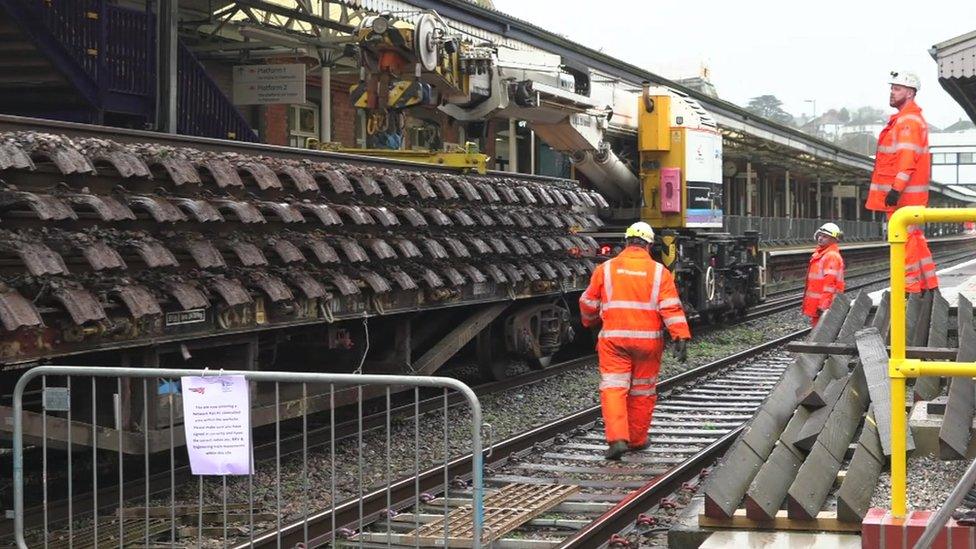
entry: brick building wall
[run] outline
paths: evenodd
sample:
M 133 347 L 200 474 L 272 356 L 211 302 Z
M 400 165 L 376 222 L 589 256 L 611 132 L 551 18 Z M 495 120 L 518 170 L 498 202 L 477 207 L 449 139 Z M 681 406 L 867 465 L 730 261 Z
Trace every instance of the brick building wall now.
M 291 105 L 278 104 L 273 105 L 264 105 L 262 108 L 262 122 L 260 130 L 261 140 L 265 143 L 277 145 L 288 145 L 289 141 L 288 128 L 288 110 Z
M 332 111 L 332 139 L 346 147 L 357 147 L 356 138 L 356 126 L 357 120 L 356 111 L 351 103 L 348 89 L 352 82 L 344 82 L 333 78 L 332 83 L 331 101 Z

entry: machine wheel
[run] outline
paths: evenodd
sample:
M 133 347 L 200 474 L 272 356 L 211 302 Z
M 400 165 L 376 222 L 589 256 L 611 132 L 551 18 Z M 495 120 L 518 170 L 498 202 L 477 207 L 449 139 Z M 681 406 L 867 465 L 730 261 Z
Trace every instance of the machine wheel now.
M 704 282 L 707 302 L 710 302 L 714 299 L 716 290 L 716 278 L 714 268 L 709 266 L 705 273 Z
M 552 362 L 552 354 L 547 356 L 539 357 L 540 358 L 531 357 L 526 360 L 527 365 L 533 370 L 542 370 L 548 367 Z
M 424 14 L 418 20 L 415 27 L 414 40 L 414 53 L 424 70 L 433 71 L 437 66 L 438 53 L 436 43 L 436 30 L 438 25 L 434 17 L 429 14 Z

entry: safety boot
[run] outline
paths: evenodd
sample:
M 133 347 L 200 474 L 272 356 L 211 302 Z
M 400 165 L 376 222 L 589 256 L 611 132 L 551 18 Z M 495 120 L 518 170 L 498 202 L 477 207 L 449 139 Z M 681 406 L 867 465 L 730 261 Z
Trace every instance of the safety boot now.
M 609 444 L 608 448 L 605 452 L 605 458 L 609 460 L 619 460 L 623 455 L 629 449 L 627 441 L 619 440 Z
M 646 440 L 645 442 L 639 445 L 629 445 L 628 448 L 630 451 L 635 452 L 641 451 L 648 448 L 651 445 L 650 440 Z

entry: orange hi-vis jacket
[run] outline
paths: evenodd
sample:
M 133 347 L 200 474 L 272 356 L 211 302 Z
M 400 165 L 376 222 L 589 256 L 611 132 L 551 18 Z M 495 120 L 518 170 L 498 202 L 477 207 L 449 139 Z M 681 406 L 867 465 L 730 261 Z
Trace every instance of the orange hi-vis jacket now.
M 819 311 L 827 310 L 831 305 L 835 296 L 843 292 L 845 288 L 844 277 L 844 262 L 841 256 L 837 243 L 833 243 L 826 246 L 817 248 L 811 257 L 809 264 L 806 288 L 802 304 L 802 310 L 803 314 L 812 318 L 819 318 Z
M 594 272 L 589 286 L 579 300 L 583 326 L 592 327 L 602 324 L 597 349 L 599 358 L 601 407 L 605 426 L 605 436 L 608 442 L 627 441 L 630 448 L 639 448 L 646 442 L 656 400 L 656 387 L 664 344 L 662 328 L 667 328 L 674 339 L 690 339 L 690 331 L 670 272 L 652 259 L 645 249 L 633 245 L 598 267 Z
M 655 342 L 663 348 L 663 328 L 667 328 L 673 339 L 691 339 L 690 330 L 674 282 L 673 275 L 661 264 L 653 260 L 647 251 L 632 245 L 595 269 L 589 286 L 580 298 L 580 308 L 583 325 L 587 327 L 597 326 L 603 321 L 599 339 L 610 339 L 623 344 L 632 343 Z
M 893 211 L 898 207 L 913 205 L 927 205 L 931 168 L 931 157 L 928 146 L 928 126 L 921 114 L 921 110 L 914 101 L 908 101 L 898 113 L 892 115 L 879 137 L 874 169 L 865 208 L 875 211 Z M 885 197 L 893 189 L 901 193 L 897 206 L 891 207 L 885 205 Z

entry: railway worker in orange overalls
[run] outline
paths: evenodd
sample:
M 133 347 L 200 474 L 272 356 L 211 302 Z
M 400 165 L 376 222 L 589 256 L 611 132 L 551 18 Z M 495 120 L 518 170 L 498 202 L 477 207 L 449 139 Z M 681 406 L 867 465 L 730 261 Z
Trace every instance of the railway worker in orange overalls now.
M 589 327 L 602 326 L 597 345 L 601 378 L 600 393 L 608 449 L 605 454 L 607 459 L 619 459 L 628 450 L 639 450 L 647 447 L 649 426 L 656 401 L 656 386 L 664 344 L 664 327 L 675 341 L 675 354 L 683 363 L 687 357 L 687 342 L 692 336 L 670 271 L 650 257 L 650 249 L 654 239 L 653 229 L 645 222 L 636 222 L 625 232 L 625 249 L 595 269 L 589 286 L 580 298 L 580 308 L 583 326 Z
M 897 208 L 912 205 L 927 206 L 931 171 L 931 157 L 928 146 L 928 126 L 914 100 L 920 84 L 916 74 L 905 72 L 891 72 L 889 105 L 899 110 L 889 120 L 879 137 L 874 170 L 865 207 L 874 211 L 885 211 L 889 219 Z M 936 268 L 921 226 L 909 226 L 905 249 L 905 283 L 907 293 L 917 293 L 938 288 Z
M 838 242 L 842 235 L 840 228 L 835 223 L 824 223 L 815 233 L 814 237 L 818 246 L 810 258 L 806 287 L 802 304 L 802 313 L 810 318 L 815 327 L 823 313 L 829 309 L 836 295 L 842 294 L 845 288 L 844 277 L 844 262 L 839 251 Z

